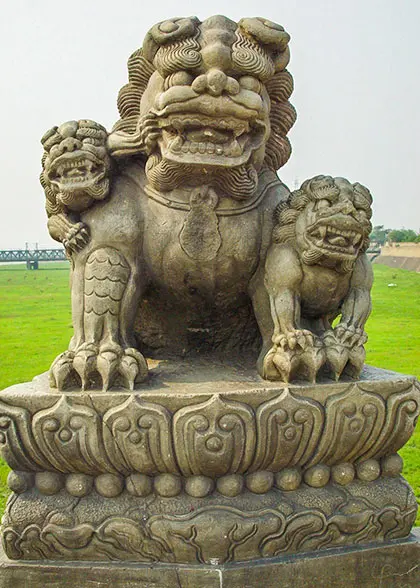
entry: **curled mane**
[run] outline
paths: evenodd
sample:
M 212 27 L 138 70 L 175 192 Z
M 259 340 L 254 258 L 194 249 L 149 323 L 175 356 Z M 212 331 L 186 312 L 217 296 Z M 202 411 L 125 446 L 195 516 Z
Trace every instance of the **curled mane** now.
M 289 99 L 293 91 L 293 79 L 290 73 L 280 65 L 280 69 L 265 84 L 271 102 L 270 115 L 271 132 L 266 147 L 264 166 L 275 171 L 282 167 L 289 159 L 292 149 L 287 135 L 296 120 L 296 112 Z M 129 135 L 134 135 L 138 129 L 141 99 L 152 75 L 156 70 L 154 64 L 146 58 L 142 49 L 137 49 L 128 60 L 128 83 L 122 87 L 119 92 L 117 102 L 120 118 L 115 124 L 112 131 Z

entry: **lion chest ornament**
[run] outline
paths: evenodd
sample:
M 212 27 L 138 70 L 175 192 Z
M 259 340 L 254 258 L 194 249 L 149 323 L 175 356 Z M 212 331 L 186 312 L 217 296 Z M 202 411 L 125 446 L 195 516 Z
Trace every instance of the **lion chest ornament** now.
M 44 152 L 41 182 L 45 190 L 50 236 L 64 244 L 72 266 L 72 302 L 74 334 L 68 350 L 55 359 L 50 372 L 51 385 L 60 389 L 122 386 L 132 390 L 148 378 L 146 358 L 194 355 L 252 356 L 262 378 L 286 382 L 295 377 L 315 379 L 320 370 L 333 376 L 358 375 L 364 362 L 365 323 L 370 311 L 371 270 L 364 254 L 370 233 L 371 199 L 368 189 L 339 178 L 318 175 L 292 194 L 276 175 L 292 153 L 287 136 L 297 114 L 289 101 L 294 82 L 286 67 L 289 61 L 289 36 L 281 26 L 260 18 L 246 18 L 236 23 L 219 15 L 201 22 L 196 18 L 171 19 L 153 27 L 128 63 L 129 80 L 117 96 L 120 118 L 110 133 L 91 120 L 69 121 L 48 131 L 42 139 Z

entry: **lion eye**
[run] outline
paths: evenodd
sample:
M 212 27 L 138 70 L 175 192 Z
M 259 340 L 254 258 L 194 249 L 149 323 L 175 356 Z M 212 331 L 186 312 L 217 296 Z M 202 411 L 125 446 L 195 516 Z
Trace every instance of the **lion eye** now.
M 174 86 L 186 86 L 191 85 L 193 79 L 192 75 L 185 71 L 181 71 L 173 73 L 165 78 L 164 87 L 164 91 Z
M 238 80 L 241 87 L 247 90 L 250 90 L 260 94 L 261 91 L 261 85 L 260 81 L 256 78 L 252 76 L 243 76 Z
M 316 204 L 315 210 L 320 210 L 325 209 L 331 206 L 331 202 L 329 200 L 325 199 L 320 199 Z

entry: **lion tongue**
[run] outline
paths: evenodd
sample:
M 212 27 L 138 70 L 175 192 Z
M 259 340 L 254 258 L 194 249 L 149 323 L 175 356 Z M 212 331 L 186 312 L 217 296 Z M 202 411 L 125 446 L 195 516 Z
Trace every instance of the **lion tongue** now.
M 343 247 L 347 245 L 347 239 L 344 237 L 339 235 L 335 235 L 337 236 L 327 238 L 330 244 L 337 246 L 343 246 Z
M 206 127 L 205 128 L 192 130 L 187 132 L 187 136 L 188 140 L 195 142 L 203 142 L 224 143 L 228 142 L 232 139 L 232 135 L 230 132 L 218 130 L 212 128 Z

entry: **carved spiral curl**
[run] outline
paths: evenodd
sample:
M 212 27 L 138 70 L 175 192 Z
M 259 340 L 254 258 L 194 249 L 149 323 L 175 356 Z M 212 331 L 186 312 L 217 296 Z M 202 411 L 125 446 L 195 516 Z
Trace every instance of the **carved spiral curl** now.
M 294 84 L 292 75 L 286 70 L 285 70 L 278 73 L 269 80 L 268 80 L 266 84 L 266 88 L 272 100 L 273 101 L 282 102 L 286 102 L 290 97 L 292 93 L 294 88 Z
M 58 127 L 54 126 L 49 130 L 45 133 L 41 139 L 41 143 L 43 146 L 45 151 L 47 152 L 55 145 L 60 143 L 62 139 L 62 138 L 57 132 Z
M 244 71 L 255 76 L 264 81 L 272 77 L 275 72 L 274 64 L 270 57 L 261 46 L 252 41 L 249 37 L 245 37 L 240 31 L 236 31 L 236 40 L 232 47 L 232 62 L 240 71 Z
M 122 87 L 118 95 L 117 104 L 121 119 L 128 119 L 139 116 L 141 98 L 152 74 L 155 70 L 152 64 L 146 60 L 141 49 L 139 49 L 132 54 L 128 61 L 128 71 L 129 83 Z M 119 129 L 131 132 L 132 124 L 134 121 L 134 130 L 136 125 L 135 121 L 127 120 L 128 129 L 120 122 Z M 116 130 L 116 124 L 113 130 Z
M 332 177 L 328 176 L 317 176 L 309 180 L 304 182 L 301 187 L 307 194 L 311 196 L 311 199 L 320 200 L 326 198 L 331 199 L 333 202 L 337 200 L 340 194 L 340 189 L 336 186 Z
M 244 200 L 248 199 L 250 194 L 254 193 L 258 184 L 258 175 L 255 169 L 252 165 L 244 165 L 231 169 L 226 173 L 222 173 L 214 178 L 214 182 L 216 186 L 219 184 L 220 189 L 230 194 L 229 195 L 237 200 Z
M 354 202 L 356 207 L 364 211 L 369 219 L 371 218 L 372 214 L 371 203 L 372 205 L 372 197 L 369 191 L 365 187 L 358 183 L 353 184 L 354 192 Z
M 271 134 L 266 146 L 266 153 L 264 162 L 267 167 L 275 171 L 284 165 L 290 157 L 292 149 L 289 139 L 279 134 L 274 126 L 272 126 Z
M 270 120 L 272 125 L 277 130 L 275 131 L 279 133 L 284 136 L 288 133 L 296 121 L 297 115 L 295 108 L 288 102 L 279 103 L 272 100 L 272 105 L 270 113 Z
M 193 168 L 188 166 L 176 165 L 171 162 L 166 160 L 162 160 L 160 154 L 155 153 L 150 155 L 146 163 L 146 174 L 151 185 L 156 189 L 160 191 L 166 191 L 171 190 L 180 185 L 185 181 L 185 177 L 193 174 Z
M 175 72 L 197 68 L 201 63 L 200 46 L 195 38 L 188 38 L 166 45 L 160 47 L 156 54 L 153 62 L 156 68 L 163 77 Z

